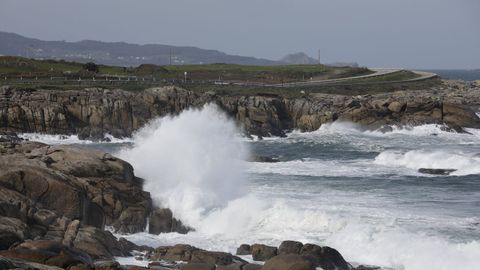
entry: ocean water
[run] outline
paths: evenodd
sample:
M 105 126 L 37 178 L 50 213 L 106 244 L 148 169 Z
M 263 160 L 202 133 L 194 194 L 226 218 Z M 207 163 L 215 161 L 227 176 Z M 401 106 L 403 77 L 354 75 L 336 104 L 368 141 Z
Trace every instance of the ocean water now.
M 438 69 L 434 70 L 424 70 L 426 71 L 438 74 L 441 77 L 446 79 L 471 81 L 480 80 L 480 69 L 461 70 L 461 69 L 452 70 L 440 69 L 441 70 Z
M 80 141 L 74 136 L 67 137 L 25 134 L 26 138 L 53 143 L 64 143 L 96 148 L 116 154 L 133 164 L 137 175 L 146 179 L 145 189 L 150 192 L 156 204 L 170 207 L 178 217 L 197 230 L 185 235 L 174 233 L 155 235 L 141 233 L 124 236 L 133 242 L 155 246 L 183 243 L 191 244 L 204 249 L 234 252 L 241 243 L 261 243 L 277 245 L 284 240 L 296 240 L 330 246 L 339 250 L 347 260 L 356 264 L 369 264 L 399 270 L 434 269 L 480 269 L 480 130 L 469 130 L 471 134 L 446 133 L 439 126 L 428 125 L 411 128 L 396 128 L 391 132 L 363 131 L 360 127 L 350 123 L 335 123 L 323 126 L 317 131 L 308 133 L 292 132 L 285 138 L 267 138 L 263 140 L 249 140 L 239 136 L 240 132 L 230 120 L 213 106 L 207 106 L 200 110 L 189 110 L 177 116 L 155 120 L 128 140 L 113 140 L 109 144 Z M 449 176 L 424 175 L 417 172 L 419 168 L 444 168 L 457 170 Z M 279 163 L 247 162 L 248 156 L 252 154 L 279 158 Z

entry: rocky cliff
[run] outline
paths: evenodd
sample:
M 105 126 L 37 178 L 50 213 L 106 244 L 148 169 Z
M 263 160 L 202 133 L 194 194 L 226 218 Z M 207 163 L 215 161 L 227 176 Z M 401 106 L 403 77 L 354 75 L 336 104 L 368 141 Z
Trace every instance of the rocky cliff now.
M 479 85 L 454 82 L 446 82 L 437 88 L 418 91 L 402 91 L 372 95 L 348 96 L 325 94 L 310 94 L 295 98 L 287 98 L 280 96 L 220 96 L 213 93 L 197 94 L 187 90 L 175 87 L 152 88 L 139 92 L 131 92 L 120 90 L 93 89 L 73 90 L 19 89 L 4 86 L 0 90 L 0 129 L 5 131 L 68 134 L 79 134 L 81 138 L 100 138 L 106 133 L 119 137 L 129 136 L 136 130 L 155 117 L 178 113 L 186 108 L 212 102 L 217 104 L 233 117 L 247 133 L 262 136 L 283 135 L 286 130 L 297 129 L 308 131 L 317 130 L 322 124 L 338 120 L 358 123 L 369 129 L 376 129 L 386 125 L 417 125 L 430 123 L 445 124 L 458 130 L 462 127 L 480 128 L 480 120 L 476 113 L 480 105 L 480 89 Z

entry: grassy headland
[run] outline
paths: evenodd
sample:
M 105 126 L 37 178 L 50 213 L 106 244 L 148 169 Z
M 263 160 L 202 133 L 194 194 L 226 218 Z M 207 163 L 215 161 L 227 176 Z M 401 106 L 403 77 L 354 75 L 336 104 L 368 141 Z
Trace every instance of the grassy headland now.
M 84 64 L 59 60 L 39 60 L 8 56 L 0 56 L 0 85 L 17 85 L 31 88 L 58 89 L 79 89 L 89 87 L 101 87 L 115 89 L 119 88 L 132 91 L 138 91 L 151 87 L 175 84 L 198 93 L 212 91 L 220 95 L 280 95 L 288 97 L 299 96 L 309 93 L 327 93 L 349 95 L 367 94 L 407 89 L 420 89 L 436 84 L 438 80 L 432 80 L 413 82 L 407 80 L 418 78 L 418 74 L 408 71 L 400 71 L 380 76 L 354 79 L 322 85 L 302 85 L 285 88 L 265 85 L 307 81 L 311 79 L 318 80 L 338 79 L 372 74 L 374 72 L 366 68 L 342 67 L 334 67 L 323 65 L 297 65 L 255 66 L 224 64 L 190 65 L 175 65 L 161 66 L 146 64 L 135 67 L 125 67 L 98 65 L 98 72 L 93 72 L 86 70 Z

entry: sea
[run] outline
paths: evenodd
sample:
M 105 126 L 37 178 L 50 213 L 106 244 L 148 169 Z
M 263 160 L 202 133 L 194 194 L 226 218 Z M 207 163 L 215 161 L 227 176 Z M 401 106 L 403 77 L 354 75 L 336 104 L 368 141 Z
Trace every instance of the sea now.
M 463 134 L 447 132 L 439 125 L 427 125 L 412 127 L 393 127 L 392 132 L 368 131 L 352 123 L 336 122 L 324 125 L 316 131 L 305 133 L 293 131 L 285 137 L 245 138 L 234 122 L 212 104 L 199 109 L 190 109 L 177 116 L 155 119 L 130 138 L 122 139 L 111 138 L 110 142 L 79 141 L 77 136 L 22 134 L 24 138 L 55 144 L 70 144 L 107 151 L 128 161 L 134 166 L 136 175 L 145 179 L 145 190 L 149 191 L 156 205 L 171 208 L 175 216 L 196 230 L 187 234 L 170 233 L 151 235 L 145 232 L 122 236 L 136 243 L 155 247 L 180 243 L 190 244 L 208 250 L 234 252 L 241 243 L 259 243 L 278 246 L 284 239 L 334 247 L 353 265 L 374 265 L 396 270 L 455 269 L 480 270 L 480 130 L 469 129 Z M 419 173 L 420 168 L 455 169 L 450 175 L 431 175 Z M 255 155 L 276 158 L 280 162 L 268 163 L 248 161 Z M 147 264 L 130 258 L 117 258 L 124 263 Z

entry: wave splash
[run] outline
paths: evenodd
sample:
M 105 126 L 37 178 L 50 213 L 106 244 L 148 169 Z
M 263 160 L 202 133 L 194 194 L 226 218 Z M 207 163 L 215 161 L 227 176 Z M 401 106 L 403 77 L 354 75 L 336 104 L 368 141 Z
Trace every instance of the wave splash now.
M 405 168 L 417 170 L 421 168 L 442 169 L 453 169 L 457 170 L 450 175 L 461 175 L 480 174 L 480 155 L 471 153 L 465 153 L 457 151 L 445 151 L 439 150 L 435 151 L 415 150 L 405 152 L 397 151 L 386 151 L 381 153 L 374 159 L 374 164 L 395 167 L 405 167 Z
M 132 163 L 138 176 L 147 179 L 144 189 L 150 192 L 155 203 L 171 208 L 173 212 L 187 224 L 196 227 L 204 220 L 206 216 L 224 207 L 231 201 L 244 195 L 245 191 L 244 162 L 248 153 L 246 145 L 240 140 L 238 131 L 234 123 L 214 105 L 206 105 L 200 109 L 189 109 L 176 116 L 156 119 L 140 130 L 133 137 L 134 146 L 119 153 L 120 157 Z
M 366 221 L 364 216 L 351 212 L 351 216 L 338 209 L 331 211 L 297 198 L 276 198 L 273 193 L 261 193 L 262 186 L 247 195 L 247 178 L 243 173 L 247 165 L 244 161 L 248 154 L 248 149 L 240 137 L 234 124 L 214 106 L 209 105 L 199 109 L 188 110 L 175 117 L 157 119 L 134 135 L 134 146 L 121 152 L 120 156 L 133 164 L 137 175 L 146 179 L 145 189 L 151 193 L 156 203 L 170 207 L 179 218 L 197 230 L 186 235 L 172 233 L 153 236 L 146 234 L 125 236 L 138 244 L 148 244 L 153 246 L 185 243 L 212 250 L 234 251 L 239 244 L 258 242 L 277 246 L 282 240 L 290 239 L 321 244 L 326 244 L 338 249 L 349 261 L 383 266 L 398 270 L 434 269 L 453 269 L 460 265 L 465 269 L 475 269 L 480 263 L 480 243 L 474 241 L 455 243 L 443 238 L 405 230 L 396 220 L 389 221 L 389 216 L 383 217 L 381 212 L 376 222 Z M 388 155 L 384 154 L 387 163 Z

